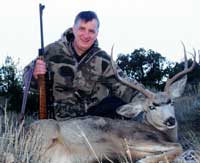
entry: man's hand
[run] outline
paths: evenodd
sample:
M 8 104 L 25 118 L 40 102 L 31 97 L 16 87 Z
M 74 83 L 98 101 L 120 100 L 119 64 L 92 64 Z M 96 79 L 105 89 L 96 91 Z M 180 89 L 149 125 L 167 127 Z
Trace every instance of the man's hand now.
M 37 59 L 36 62 L 34 70 L 33 75 L 36 80 L 38 79 L 38 75 L 44 75 L 46 72 L 47 71 L 46 67 L 46 63 L 42 60 L 41 59 Z

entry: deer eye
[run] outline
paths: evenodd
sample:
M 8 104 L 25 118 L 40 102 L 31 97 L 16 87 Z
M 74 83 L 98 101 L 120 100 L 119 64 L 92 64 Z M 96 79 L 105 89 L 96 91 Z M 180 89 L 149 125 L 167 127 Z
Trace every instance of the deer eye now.
M 173 106 L 174 106 L 174 100 L 173 102 L 172 100 L 170 104 Z
M 166 104 L 170 104 L 174 102 L 170 99 L 166 102 Z
M 153 106 L 159 106 L 159 104 L 154 102 L 153 103 L 152 102 Z
M 157 108 L 154 106 L 149 106 L 150 111 L 151 110 L 155 110 Z

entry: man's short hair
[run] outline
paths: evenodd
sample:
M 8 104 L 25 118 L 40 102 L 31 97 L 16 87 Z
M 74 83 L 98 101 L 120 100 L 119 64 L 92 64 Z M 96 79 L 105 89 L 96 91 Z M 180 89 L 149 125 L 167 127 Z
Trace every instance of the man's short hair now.
M 87 24 L 88 21 L 92 21 L 94 19 L 98 20 L 97 21 L 97 26 L 99 29 L 100 24 L 97 14 L 93 11 L 82 11 L 79 13 L 78 14 L 75 18 L 74 23 L 75 24 L 80 20 L 82 20 L 86 22 Z

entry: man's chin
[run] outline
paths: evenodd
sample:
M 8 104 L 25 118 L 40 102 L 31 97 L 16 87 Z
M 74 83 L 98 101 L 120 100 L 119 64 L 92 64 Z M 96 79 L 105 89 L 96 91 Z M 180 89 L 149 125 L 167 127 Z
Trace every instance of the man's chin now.
M 93 45 L 84 45 L 80 47 L 82 48 L 82 50 L 86 51 Z

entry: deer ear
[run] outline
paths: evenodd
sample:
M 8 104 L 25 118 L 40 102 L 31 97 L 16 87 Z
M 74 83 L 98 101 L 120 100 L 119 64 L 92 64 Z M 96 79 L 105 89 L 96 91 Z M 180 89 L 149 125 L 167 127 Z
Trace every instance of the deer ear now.
M 172 98 L 176 98 L 181 96 L 183 94 L 187 80 L 187 75 L 185 75 L 185 76 L 173 83 L 169 88 L 169 93 Z
M 138 101 L 137 102 L 133 102 L 122 106 L 117 109 L 116 112 L 121 115 L 128 118 L 133 118 L 137 116 L 138 114 L 144 110 L 144 106 L 142 105 L 143 103 Z

